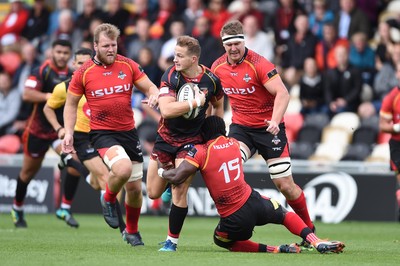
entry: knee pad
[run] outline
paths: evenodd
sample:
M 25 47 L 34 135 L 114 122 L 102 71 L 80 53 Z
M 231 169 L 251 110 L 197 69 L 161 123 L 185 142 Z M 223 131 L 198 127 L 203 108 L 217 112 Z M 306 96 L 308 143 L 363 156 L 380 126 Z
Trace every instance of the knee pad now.
M 291 161 L 289 157 L 284 157 L 286 158 L 280 158 L 271 162 L 268 163 L 268 166 L 271 179 L 286 177 L 292 175 L 291 168 Z
M 132 170 L 130 178 L 129 177 L 128 182 L 132 182 L 137 180 L 142 179 L 143 175 L 143 163 L 137 163 L 132 165 Z
M 115 162 L 122 159 L 130 159 L 123 147 L 118 145 L 116 145 L 109 148 L 103 158 L 104 162 L 108 167 L 110 169 Z M 110 156 L 107 155 L 107 153 L 111 153 L 108 151 L 112 151 L 112 155 Z

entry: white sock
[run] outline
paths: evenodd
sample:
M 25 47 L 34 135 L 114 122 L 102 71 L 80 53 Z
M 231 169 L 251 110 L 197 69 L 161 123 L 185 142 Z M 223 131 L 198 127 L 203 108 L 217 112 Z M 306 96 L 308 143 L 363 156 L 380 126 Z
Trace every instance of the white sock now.
M 61 203 L 61 206 L 59 206 L 63 209 L 70 209 L 71 207 L 71 205 L 65 203 Z
M 167 240 L 169 240 L 173 243 L 177 245 L 178 243 L 179 238 L 174 238 L 168 235 L 167 238 Z
M 12 208 L 17 211 L 23 211 L 23 206 L 18 206 L 14 204 L 13 204 Z

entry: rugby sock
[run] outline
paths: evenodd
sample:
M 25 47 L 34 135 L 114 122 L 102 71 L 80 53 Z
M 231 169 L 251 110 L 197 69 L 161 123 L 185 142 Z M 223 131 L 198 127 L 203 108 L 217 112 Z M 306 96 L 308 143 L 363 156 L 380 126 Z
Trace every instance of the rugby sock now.
M 290 232 L 298 236 L 300 236 L 302 231 L 306 228 L 309 229 L 309 232 L 313 232 L 311 230 L 303 221 L 298 215 L 292 212 L 287 212 L 284 219 L 283 224 Z
M 188 212 L 188 207 L 182 208 L 173 204 L 172 203 L 171 208 L 169 215 L 169 230 L 168 235 L 171 237 L 175 238 L 179 238 L 180 233 L 182 229 L 184 221 Z
M 277 248 L 274 246 L 265 246 L 267 245 L 257 243 L 250 240 L 247 240 L 243 241 L 235 241 L 231 247 L 229 249 L 230 251 L 235 252 L 275 252 L 273 251 Z
M 67 172 L 65 177 L 64 188 L 64 193 L 63 197 L 62 202 L 67 204 L 71 204 L 78 187 L 79 183 L 79 176 L 76 176 L 71 174 Z
M 300 217 L 309 228 L 313 230 L 314 226 L 310 218 L 307 207 L 306 202 L 306 201 L 303 190 L 301 194 L 296 200 L 289 201 L 291 200 L 287 200 L 287 202 L 292 208 L 297 215 L 300 216 Z
M 112 192 L 109 188 L 108 184 L 106 184 L 106 190 L 104 194 L 104 197 L 105 201 L 109 202 L 114 203 L 116 202 L 116 198 L 118 194 L 118 192 Z
M 20 176 L 18 176 L 17 180 L 17 184 L 15 197 L 14 200 L 14 205 L 20 207 L 22 206 L 26 195 L 27 189 L 28 184 L 29 186 L 29 182 L 27 183 L 21 180 Z
M 320 240 L 314 233 L 310 233 L 306 236 L 305 240 L 306 238 L 307 242 L 311 243 L 315 243 L 315 242 Z
M 89 171 L 85 166 L 78 161 L 74 160 L 75 159 L 71 159 L 67 161 L 67 166 L 69 166 L 77 170 L 82 177 L 85 178 L 89 175 L 90 172 Z
M 133 234 L 138 232 L 138 224 L 141 208 L 132 207 L 128 205 L 125 202 L 126 216 L 126 230 L 129 234 Z

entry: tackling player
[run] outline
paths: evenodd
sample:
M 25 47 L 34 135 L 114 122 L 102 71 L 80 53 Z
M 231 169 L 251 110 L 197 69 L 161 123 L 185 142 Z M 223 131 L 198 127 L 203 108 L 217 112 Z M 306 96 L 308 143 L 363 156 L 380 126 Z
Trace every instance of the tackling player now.
M 221 218 L 214 232 L 214 243 L 219 246 L 235 252 L 259 252 L 282 253 L 298 253 L 302 250 L 296 244 L 275 246 L 257 243 L 250 240 L 253 233 L 254 227 L 271 223 L 284 225 L 290 232 L 303 238 L 304 241 L 311 245 L 320 253 L 340 253 L 345 245 L 338 241 L 325 241 L 318 238 L 296 213 L 288 211 L 275 200 L 262 196 L 248 185 L 244 179 L 243 166 L 241 157 L 240 144 L 234 138 L 226 137 L 225 123 L 221 117 L 211 116 L 205 119 L 201 132 L 205 143 L 195 145 L 178 168 L 167 170 L 160 168 L 158 172 L 160 177 L 174 184 L 180 184 L 199 170 L 214 202 Z

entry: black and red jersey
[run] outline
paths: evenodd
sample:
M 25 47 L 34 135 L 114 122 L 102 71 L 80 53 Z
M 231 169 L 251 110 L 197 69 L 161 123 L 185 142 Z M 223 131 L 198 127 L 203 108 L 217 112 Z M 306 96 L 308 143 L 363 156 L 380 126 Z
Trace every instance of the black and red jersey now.
M 221 80 L 224 92 L 228 96 L 232 111 L 232 122 L 236 124 L 257 128 L 265 127 L 264 119 L 271 120 L 274 104 L 275 96 L 269 93 L 264 86 L 269 80 L 278 76 L 277 70 L 273 64 L 260 55 L 246 48 L 244 56 L 241 61 L 234 65 L 228 63 L 226 54 L 217 59 L 213 64 L 211 69 Z
M 31 74 L 28 78 L 25 83 L 25 89 L 31 89 L 36 90 L 45 93 L 52 93 L 56 85 L 66 80 L 72 76 L 73 70 L 67 67 L 63 69 L 59 69 L 52 64 L 50 60 L 46 60 L 40 67 L 33 69 Z M 27 130 L 29 130 L 29 133 L 34 135 L 37 137 L 45 139 L 54 139 L 58 138 L 57 134 L 51 125 L 48 121 L 44 114 L 43 109 L 46 102 L 42 102 L 40 103 L 36 103 L 34 104 L 32 113 L 28 121 Z M 59 119 L 62 117 L 62 109 L 60 110 L 56 110 L 56 114 Z
M 185 159 L 187 161 L 199 169 L 212 198 L 214 201 L 218 212 L 221 217 L 227 217 L 242 207 L 250 196 L 252 189 L 246 182 L 244 178 L 243 167 L 240 150 L 240 146 L 237 140 L 233 138 L 229 138 L 225 136 L 221 136 L 204 144 L 198 144 L 189 152 Z
M 128 131 L 134 129 L 134 119 L 131 104 L 131 98 L 135 83 L 146 77 L 146 75 L 141 67 L 134 61 L 118 54 L 115 61 L 112 65 L 104 65 L 94 59 L 86 62 L 75 72 L 68 89 L 71 94 L 78 96 L 85 95 L 91 112 L 90 119 L 90 126 L 91 130 L 99 130 Z
M 178 146 L 189 143 L 195 144 L 201 142 L 200 130 L 206 116 L 206 112 L 210 102 L 216 102 L 223 97 L 223 93 L 221 83 L 218 77 L 212 73 L 210 69 L 202 65 L 203 71 L 198 77 L 189 79 L 184 77 L 181 73 L 177 71 L 174 65 L 167 69 L 161 79 L 160 92 L 159 97 L 171 96 L 176 98 L 179 90 L 184 84 L 189 82 L 197 84 L 200 89 L 206 94 L 206 100 L 204 106 L 200 108 L 199 115 L 193 119 L 189 120 L 181 116 L 179 117 L 167 119 L 161 118 L 158 130 L 159 135 L 168 143 L 174 146 Z

